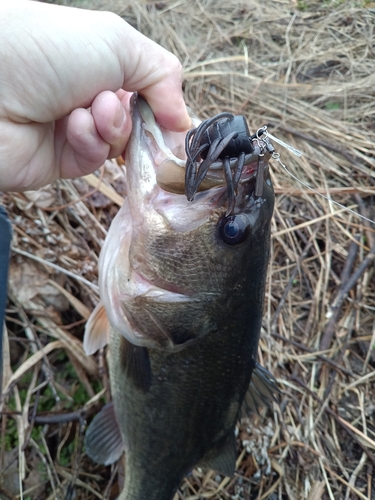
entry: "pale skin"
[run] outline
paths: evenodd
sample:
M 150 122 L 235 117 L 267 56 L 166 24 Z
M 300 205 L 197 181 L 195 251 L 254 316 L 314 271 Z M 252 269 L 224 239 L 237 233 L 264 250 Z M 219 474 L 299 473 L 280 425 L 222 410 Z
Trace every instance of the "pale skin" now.
M 72 178 L 88 174 L 99 168 L 106 159 L 121 155 L 125 149 L 131 130 L 131 117 L 129 113 L 129 96 L 136 90 L 145 97 L 151 106 L 158 122 L 166 128 L 175 131 L 188 130 L 190 123 L 181 91 L 182 75 L 181 64 L 175 56 L 141 34 L 113 13 L 90 11 L 21 0 L 1 0 L 0 8 L 0 191 L 20 191 L 37 189 L 59 178 Z

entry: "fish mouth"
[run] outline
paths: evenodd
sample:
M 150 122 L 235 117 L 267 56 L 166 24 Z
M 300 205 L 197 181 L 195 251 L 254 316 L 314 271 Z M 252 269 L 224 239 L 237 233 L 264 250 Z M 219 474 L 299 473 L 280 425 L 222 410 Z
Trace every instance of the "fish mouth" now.
M 225 169 L 225 161 L 221 159 L 213 161 L 195 188 L 193 194 L 189 193 L 189 185 L 187 168 L 195 168 L 195 174 L 198 178 L 200 169 L 204 163 L 203 159 L 198 157 L 198 161 L 192 166 L 188 158 L 188 144 L 186 140 L 186 132 L 179 133 L 168 131 L 156 123 L 153 113 L 149 105 L 141 96 L 134 94 L 131 105 L 142 123 L 142 128 L 148 138 L 148 147 L 152 156 L 155 179 L 156 184 L 167 193 L 185 195 L 190 203 L 194 200 L 196 193 L 208 192 L 214 188 L 226 190 L 226 195 L 218 197 L 218 206 L 227 203 L 226 215 L 233 211 L 237 202 L 236 198 L 242 190 L 238 190 L 238 186 L 242 184 L 253 185 L 253 179 L 258 180 L 254 186 L 257 197 L 262 195 L 262 183 L 268 171 L 268 162 L 274 151 L 272 144 L 267 141 L 261 141 L 257 136 L 252 143 L 253 152 L 242 157 L 227 158 L 227 166 L 230 170 L 234 179 L 236 170 L 240 168 L 240 174 L 234 185 Z M 205 124 L 193 114 L 191 110 L 187 108 L 192 121 L 192 128 L 188 133 Z

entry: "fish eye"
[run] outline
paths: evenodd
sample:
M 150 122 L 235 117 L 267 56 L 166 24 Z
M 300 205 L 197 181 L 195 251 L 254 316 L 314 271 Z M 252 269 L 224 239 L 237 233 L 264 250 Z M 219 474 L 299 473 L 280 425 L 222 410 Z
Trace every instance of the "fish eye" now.
M 246 220 L 246 218 L 240 215 L 235 215 L 231 216 L 225 217 L 219 222 L 219 232 L 222 239 L 226 244 L 231 245 L 236 245 L 242 243 L 247 238 L 249 231 L 249 226 Z

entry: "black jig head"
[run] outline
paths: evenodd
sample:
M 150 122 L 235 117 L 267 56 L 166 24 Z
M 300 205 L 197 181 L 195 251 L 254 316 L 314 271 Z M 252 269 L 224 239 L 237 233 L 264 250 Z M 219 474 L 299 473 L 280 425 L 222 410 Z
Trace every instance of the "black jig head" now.
M 196 128 L 188 132 L 185 139 L 185 150 L 187 156 L 185 178 L 185 190 L 188 201 L 192 201 L 200 185 L 206 176 L 209 169 L 223 169 L 227 188 L 227 215 L 231 212 L 235 203 L 235 194 L 240 180 L 244 165 L 258 160 L 256 179 L 255 196 L 261 196 L 263 191 L 263 172 L 265 164 L 264 152 L 273 153 L 273 148 L 269 141 L 265 141 L 260 137 L 266 130 L 266 128 L 259 129 L 256 134 L 250 135 L 245 116 L 235 116 L 230 113 L 224 112 L 204 121 Z

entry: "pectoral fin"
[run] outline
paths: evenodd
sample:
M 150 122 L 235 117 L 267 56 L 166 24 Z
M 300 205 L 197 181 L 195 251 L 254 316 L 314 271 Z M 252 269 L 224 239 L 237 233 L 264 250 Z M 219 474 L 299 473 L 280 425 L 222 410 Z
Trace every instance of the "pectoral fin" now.
M 86 324 L 83 343 L 84 351 L 89 355 L 94 354 L 99 349 L 105 346 L 109 341 L 109 323 L 104 306 L 100 301 L 91 314 Z
M 252 411 L 259 412 L 259 408 L 263 406 L 271 407 L 273 401 L 277 400 L 277 395 L 280 391 L 276 380 L 271 373 L 258 363 L 257 362 L 252 374 L 250 384 L 244 402 L 247 410 Z
M 237 453 L 234 433 L 230 433 L 225 439 L 223 443 L 208 452 L 199 463 L 197 466 L 212 469 L 225 476 L 234 476 Z
M 127 377 L 132 380 L 135 385 L 140 389 L 144 391 L 148 390 L 151 384 L 152 376 L 149 354 L 147 348 L 135 345 L 129 342 L 126 338 L 121 336 L 120 341 L 122 368 Z
M 87 455 L 94 461 L 100 464 L 109 465 L 117 461 L 121 456 L 124 450 L 124 443 L 117 421 L 113 403 L 109 403 L 95 416 L 88 428 L 85 437 L 85 446 Z

